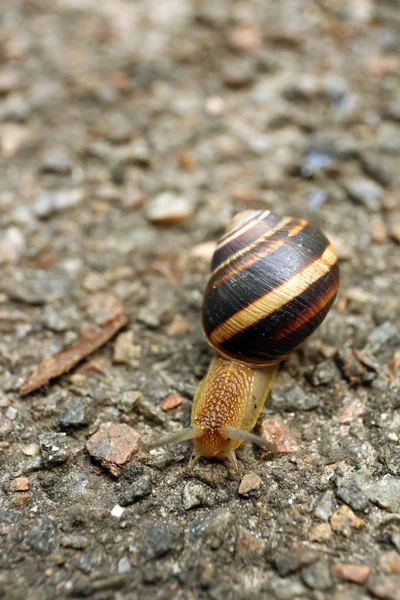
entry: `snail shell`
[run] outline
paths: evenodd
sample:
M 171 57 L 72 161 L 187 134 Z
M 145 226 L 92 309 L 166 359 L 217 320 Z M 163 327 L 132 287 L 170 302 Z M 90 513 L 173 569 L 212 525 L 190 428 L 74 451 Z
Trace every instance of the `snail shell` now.
M 205 292 L 202 310 L 202 327 L 208 341 L 222 357 L 255 367 L 263 367 L 283 360 L 319 326 L 327 314 L 335 298 L 339 283 L 339 271 L 337 257 L 333 247 L 323 233 L 311 227 L 307 221 L 301 218 L 276 216 L 269 211 L 250 211 L 239 218 L 230 230 L 219 241 L 212 262 L 212 273 Z

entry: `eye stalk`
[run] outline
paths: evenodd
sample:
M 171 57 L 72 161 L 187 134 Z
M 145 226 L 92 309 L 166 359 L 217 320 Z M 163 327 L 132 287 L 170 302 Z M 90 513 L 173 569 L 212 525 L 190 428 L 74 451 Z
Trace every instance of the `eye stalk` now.
M 229 459 L 237 472 L 235 450 L 245 441 L 275 449 L 262 438 L 251 433 L 265 403 L 278 369 L 278 364 L 292 353 L 324 320 L 336 296 L 339 283 L 339 271 L 336 253 L 323 233 L 310 227 L 306 220 L 292 217 L 278 217 L 267 211 L 246 211 L 236 216 L 227 232 L 219 241 L 212 262 L 212 273 L 205 291 L 202 312 L 202 328 L 207 341 L 217 352 L 210 365 L 207 374 L 199 384 L 194 397 L 190 427 L 163 439 L 148 448 L 194 439 L 194 449 L 189 464 L 190 469 L 201 456 L 208 458 Z

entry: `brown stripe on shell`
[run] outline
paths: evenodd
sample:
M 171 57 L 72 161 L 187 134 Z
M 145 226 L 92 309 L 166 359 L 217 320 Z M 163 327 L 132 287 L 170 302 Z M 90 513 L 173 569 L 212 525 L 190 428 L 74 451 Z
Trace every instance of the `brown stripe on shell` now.
M 281 219 L 281 217 L 277 217 L 268 211 L 259 211 L 256 218 L 254 217 L 243 225 L 230 233 L 219 242 L 213 257 L 210 271 L 214 272 L 219 266 L 234 255 L 250 245 L 267 231 L 275 226 Z
M 295 220 L 288 216 L 287 218 L 281 219 L 279 223 L 269 231 L 226 260 L 217 267 L 212 274 L 207 289 L 219 285 L 234 274 L 236 275 L 257 262 L 287 242 L 287 239 L 293 237 L 299 233 L 308 223 L 304 220 Z M 263 248 L 261 247 L 266 243 L 268 244 Z
M 262 246 L 252 253 L 250 262 L 245 269 L 236 271 L 234 267 L 238 267 L 240 260 L 228 267 L 229 276 L 217 285 L 212 284 L 206 289 L 202 310 L 202 321 L 206 337 L 210 339 L 212 332 L 220 325 L 242 310 L 252 306 L 258 299 L 279 288 L 293 278 L 307 266 L 313 263 L 320 258 L 329 243 L 325 236 L 312 230 L 307 226 L 296 235 L 288 237 L 286 229 L 276 233 L 273 238 L 266 241 Z M 280 239 L 280 243 L 275 246 L 274 239 Z M 258 261 L 252 261 L 257 255 Z
M 323 274 L 328 273 L 336 262 L 336 255 L 331 245 L 328 245 L 320 258 L 313 261 L 300 270 L 292 277 L 274 289 L 268 290 L 265 294 L 239 310 L 215 328 L 208 337 L 211 344 L 215 347 L 217 347 L 243 330 L 251 326 L 293 300 L 297 296 L 306 291 L 308 287 L 320 278 Z
M 336 262 L 330 271 L 322 276 L 304 292 L 290 302 L 254 324 L 244 329 L 215 347 L 222 355 L 240 362 L 257 366 L 266 366 L 285 359 L 294 350 L 319 326 L 327 314 L 335 298 L 338 286 L 338 266 Z M 301 311 L 302 306 L 313 306 L 313 310 L 307 310 Z M 301 316 L 297 319 L 297 314 L 306 316 L 306 320 Z

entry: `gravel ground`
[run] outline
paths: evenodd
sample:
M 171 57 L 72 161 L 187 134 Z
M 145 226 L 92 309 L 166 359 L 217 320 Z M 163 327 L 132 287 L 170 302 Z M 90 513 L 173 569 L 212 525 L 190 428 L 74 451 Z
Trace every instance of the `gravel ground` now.
M 324 600 L 400 599 L 400 305 L 400 5 L 395 0 L 1 0 L 0 11 L 0 597 L 8 600 L 92 597 L 96 599 L 309 599 Z M 339 299 L 321 329 L 283 365 L 259 427 L 278 436 L 281 453 L 265 458 L 257 448 L 246 444 L 239 449 L 240 476 L 223 463 L 201 460 L 190 475 L 185 469 L 191 443 L 155 451 L 150 461 L 137 451 L 139 436 L 148 442 L 189 423 L 192 394 L 212 355 L 200 332 L 199 315 L 213 244 L 235 212 L 248 208 L 269 208 L 276 213 L 305 217 L 328 232 L 340 256 L 342 278 Z M 22 397 L 19 386 L 38 363 L 110 321 L 123 308 L 131 323 L 78 367 L 31 394 Z

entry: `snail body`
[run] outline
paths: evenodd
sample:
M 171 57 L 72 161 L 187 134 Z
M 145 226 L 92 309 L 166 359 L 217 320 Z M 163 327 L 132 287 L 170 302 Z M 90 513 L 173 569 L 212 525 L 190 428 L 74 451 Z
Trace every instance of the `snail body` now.
M 190 439 L 194 439 L 194 449 L 189 465 L 189 469 L 200 456 L 229 459 L 237 471 L 235 450 L 245 440 L 262 445 L 268 445 L 264 439 L 251 433 L 265 402 L 276 375 L 278 363 L 288 357 L 320 324 L 327 314 L 335 298 L 339 282 L 339 270 L 335 251 L 323 233 L 311 227 L 306 220 L 290 217 L 278 217 L 267 211 L 247 211 L 238 215 L 218 244 L 211 265 L 212 273 L 205 292 L 202 310 L 202 328 L 207 341 L 217 351 L 203 380 L 199 383 L 193 402 L 190 427 L 159 441 L 154 447 Z

